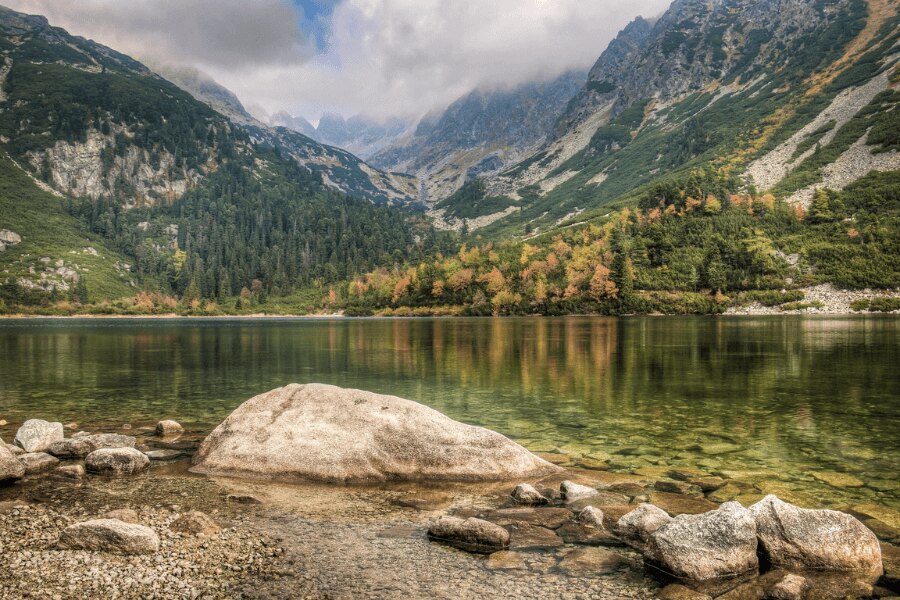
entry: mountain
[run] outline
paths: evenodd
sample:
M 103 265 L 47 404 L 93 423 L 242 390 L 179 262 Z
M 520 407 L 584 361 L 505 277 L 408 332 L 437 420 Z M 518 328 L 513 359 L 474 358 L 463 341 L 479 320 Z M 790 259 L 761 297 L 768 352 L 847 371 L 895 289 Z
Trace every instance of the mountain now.
M 279 111 L 268 118 L 269 124 L 276 127 L 282 127 L 293 130 L 306 136 L 312 139 L 316 139 L 316 128 L 308 121 L 304 118 L 299 116 L 293 116 L 285 111 Z
M 550 81 L 528 83 L 511 89 L 476 90 L 457 100 L 441 113 L 427 116 L 420 121 L 412 134 L 371 157 L 372 163 L 386 170 L 408 172 L 416 175 L 423 180 L 428 202 L 433 204 L 449 196 L 469 180 L 479 175 L 496 172 L 528 154 L 544 141 L 568 103 L 586 80 L 583 72 L 573 71 L 565 73 Z
M 611 42 L 590 71 L 587 81 L 556 119 L 549 139 L 528 157 L 492 176 L 444 201 L 444 205 L 466 213 L 475 225 L 497 219 L 483 233 L 496 236 L 523 235 L 525 231 L 545 231 L 606 214 L 607 206 L 632 203 L 650 185 L 712 163 L 748 180 L 751 185 L 796 202 L 808 203 L 816 186 L 840 188 L 874 170 L 898 170 L 897 75 L 898 6 L 887 0 L 822 2 L 818 0 L 676 0 L 658 20 L 636 19 Z M 482 209 L 463 208 L 474 203 Z
M 0 301 L 46 303 L 88 289 L 97 300 L 145 290 L 190 299 L 230 298 L 246 287 L 258 294 L 287 294 L 300 287 L 342 279 L 355 272 L 426 252 L 434 237 L 417 210 L 394 210 L 385 204 L 407 204 L 416 194 L 413 180 L 378 171 L 347 152 L 314 141 L 298 133 L 261 124 L 248 115 L 234 95 L 196 72 L 170 73 L 188 92 L 136 61 L 109 48 L 50 26 L 46 19 L 0 8 L 0 167 L 5 185 L 0 190 L 0 265 L 4 282 Z
M 346 119 L 337 113 L 324 113 L 316 128 L 302 117 L 296 117 L 282 111 L 272 116 L 269 121 L 273 125 L 282 126 L 304 134 L 322 143 L 341 148 L 367 160 L 405 135 L 413 125 L 409 120 L 397 118 L 381 121 L 371 119 L 361 116 L 356 116 Z

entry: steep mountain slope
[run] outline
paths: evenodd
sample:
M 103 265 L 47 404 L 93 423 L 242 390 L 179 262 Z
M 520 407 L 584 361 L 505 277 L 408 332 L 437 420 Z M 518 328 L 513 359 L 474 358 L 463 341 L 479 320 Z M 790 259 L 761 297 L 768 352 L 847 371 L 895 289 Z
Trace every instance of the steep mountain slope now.
M 360 116 L 355 116 L 345 120 L 341 115 L 325 113 L 318 124 L 314 138 L 324 143 L 345 149 L 367 161 L 377 154 L 395 143 L 412 129 L 414 123 L 406 119 L 391 119 L 381 122 Z
M 605 214 L 607 203 L 633 202 L 644 186 L 712 162 L 734 174 L 747 174 L 756 186 L 799 201 L 808 201 L 816 184 L 839 188 L 875 169 L 900 169 L 897 151 L 897 78 L 898 4 L 890 0 L 844 0 L 826 3 L 815 0 L 677 0 L 654 24 L 639 19 L 623 30 L 592 68 L 587 82 L 557 122 L 555 138 L 527 159 L 485 180 L 484 191 L 488 209 L 503 205 L 509 215 L 488 227 L 489 235 L 518 235 L 545 230 Z
M 411 136 L 371 157 L 372 163 L 386 170 L 412 173 L 423 179 L 428 202 L 435 203 L 449 196 L 469 180 L 481 174 L 493 173 L 527 155 L 545 140 L 567 103 L 583 84 L 585 77 L 584 72 L 568 72 L 550 81 L 525 84 L 510 90 L 476 90 L 459 99 L 439 115 L 432 115 L 421 120 Z
M 266 119 L 271 126 L 276 127 L 283 127 L 293 130 L 306 136 L 312 139 L 316 139 L 316 128 L 307 120 L 300 116 L 294 116 L 284 111 L 279 111 Z
M 418 200 L 415 181 L 379 172 L 345 151 L 338 151 L 291 132 L 277 132 L 252 119 L 232 93 L 200 74 L 188 71 L 172 71 L 168 75 L 189 94 L 132 59 L 93 42 L 67 34 L 63 29 L 51 27 L 43 17 L 26 15 L 0 8 L 0 83 L 3 89 L 0 131 L 13 158 L 37 170 L 52 187 L 67 194 L 92 198 L 117 198 L 131 207 L 171 202 L 199 184 L 231 154 L 249 151 L 252 133 L 256 141 L 291 147 L 300 164 L 322 175 L 327 186 L 377 202 L 406 202 Z

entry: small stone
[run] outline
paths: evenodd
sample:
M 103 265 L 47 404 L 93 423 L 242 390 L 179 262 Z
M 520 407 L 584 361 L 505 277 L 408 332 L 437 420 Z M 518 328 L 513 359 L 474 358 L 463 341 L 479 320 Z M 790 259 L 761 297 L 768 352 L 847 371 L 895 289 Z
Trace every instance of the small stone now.
M 123 509 L 116 509 L 105 514 L 103 518 L 110 519 L 116 519 L 126 523 L 137 524 L 141 523 L 138 513 L 134 509 L 125 508 Z
M 51 423 L 40 419 L 31 419 L 24 422 L 17 432 L 14 440 L 16 444 L 27 452 L 45 452 L 51 444 L 57 441 L 61 441 L 64 437 L 63 427 L 62 423 L 55 422 Z
M 489 555 L 484 566 L 491 570 L 518 570 L 525 569 L 525 565 L 522 554 L 514 551 L 498 551 Z
M 108 552 L 130 555 L 153 553 L 159 550 L 160 541 L 156 533 L 148 527 L 140 525 L 127 523 L 114 519 L 98 519 L 72 525 L 63 530 L 57 543 L 57 548 L 65 550 L 84 550 Z
M 74 465 L 66 465 L 57 467 L 54 472 L 58 475 L 68 478 L 75 479 L 82 478 L 85 474 L 85 470 L 84 466 L 80 464 Z
M 807 581 L 804 577 L 793 574 L 788 574 L 770 590 L 769 597 L 775 600 L 802 600 L 804 592 L 808 586 Z
M 604 515 L 603 511 L 592 506 L 587 506 L 579 512 L 576 518 L 579 523 L 600 529 L 604 529 Z
M 561 495 L 564 501 L 569 502 L 592 497 L 597 496 L 599 492 L 595 488 L 579 484 L 566 480 L 561 483 L 560 488 Z
M 106 475 L 129 475 L 139 473 L 149 468 L 150 460 L 146 455 L 133 448 L 103 448 L 90 453 L 85 459 L 85 465 L 88 472 Z
M 163 436 L 168 437 L 180 435 L 183 433 L 184 429 L 179 423 L 173 420 L 163 420 L 158 422 L 155 428 L 155 434 L 158 436 Z
M 167 449 L 160 449 L 158 450 L 150 450 L 144 453 L 152 460 L 157 460 L 161 461 L 166 460 L 171 460 L 179 457 L 183 455 L 183 453 L 177 450 Z
M 170 530 L 182 533 L 186 533 L 194 535 L 209 536 L 214 535 L 220 531 L 220 527 L 207 515 L 199 511 L 192 511 L 181 515 L 172 522 L 169 526 Z
M 26 475 L 36 474 L 54 469 L 59 465 L 60 460 L 48 454 L 43 452 L 24 453 L 18 458 L 25 467 Z
M 549 499 L 538 491 L 534 486 L 526 483 L 518 484 L 511 495 L 518 504 L 529 505 L 544 505 L 548 503 Z
M 671 521 L 672 517 L 663 510 L 651 504 L 643 503 L 620 518 L 617 523 L 614 530 L 620 536 L 630 545 L 640 549 L 645 548 L 652 534 L 661 527 Z
M 429 526 L 428 533 L 429 537 L 467 550 L 485 552 L 508 548 L 510 541 L 510 535 L 505 529 L 487 521 L 475 518 L 462 519 L 457 517 L 443 516 Z

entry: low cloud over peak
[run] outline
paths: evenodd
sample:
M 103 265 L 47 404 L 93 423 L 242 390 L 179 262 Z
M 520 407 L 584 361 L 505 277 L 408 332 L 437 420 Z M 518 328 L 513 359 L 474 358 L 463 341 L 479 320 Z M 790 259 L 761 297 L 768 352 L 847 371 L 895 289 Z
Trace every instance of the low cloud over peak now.
M 620 29 L 637 15 L 654 15 L 665 9 L 668 0 L 635 0 L 626 4 L 613 0 L 454 0 L 305 0 L 294 2 L 283 0 L 84 0 L 63 3 L 55 0 L 6 0 L 11 9 L 46 15 L 52 23 L 150 62 L 189 66 L 202 70 L 236 93 L 245 104 L 259 106 L 271 113 L 281 110 L 313 118 L 327 111 L 384 118 L 394 116 L 415 116 L 444 106 L 476 87 L 506 87 L 532 80 L 553 77 L 570 68 L 588 68 Z

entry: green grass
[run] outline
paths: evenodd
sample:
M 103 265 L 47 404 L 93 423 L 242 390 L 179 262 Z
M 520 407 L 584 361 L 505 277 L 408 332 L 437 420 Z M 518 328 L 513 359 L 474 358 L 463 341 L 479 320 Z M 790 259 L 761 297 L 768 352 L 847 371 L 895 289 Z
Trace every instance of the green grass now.
M 0 229 L 9 229 L 21 235 L 23 241 L 0 253 L 0 281 L 22 277 L 38 280 L 45 264 L 39 261 L 41 257 L 50 257 L 51 265 L 62 258 L 66 265 L 73 263 L 80 265 L 91 298 L 116 298 L 133 295 L 137 291 L 128 284 L 129 276 L 120 274 L 114 266 L 117 261 L 130 262 L 123 256 L 108 249 L 100 237 L 87 232 L 80 221 L 66 212 L 61 199 L 42 190 L 5 155 L 0 160 Z M 89 247 L 97 250 L 100 256 L 95 256 L 84 250 Z M 35 267 L 36 274 L 29 273 L 29 266 Z

